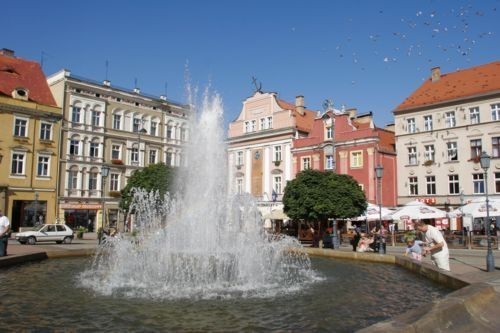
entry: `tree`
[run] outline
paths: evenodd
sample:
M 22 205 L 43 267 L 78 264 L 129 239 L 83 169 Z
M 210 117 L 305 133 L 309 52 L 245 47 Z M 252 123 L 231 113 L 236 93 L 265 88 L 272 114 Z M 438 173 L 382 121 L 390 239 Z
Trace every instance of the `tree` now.
M 149 192 L 154 190 L 159 192 L 162 197 L 167 192 L 168 192 L 171 186 L 174 172 L 173 168 L 167 166 L 163 163 L 156 164 L 153 164 L 141 170 L 136 170 L 129 179 L 127 186 L 121 191 L 121 196 L 120 207 L 127 212 L 132 202 L 134 188 L 140 188 Z
M 284 211 L 291 219 L 303 219 L 307 221 L 326 221 L 330 218 L 350 218 L 362 215 L 366 209 L 367 205 L 365 196 L 358 183 L 349 175 L 341 175 L 331 172 L 325 172 L 314 170 L 306 170 L 297 174 L 296 178 L 287 184 L 283 198 L 284 207 Z

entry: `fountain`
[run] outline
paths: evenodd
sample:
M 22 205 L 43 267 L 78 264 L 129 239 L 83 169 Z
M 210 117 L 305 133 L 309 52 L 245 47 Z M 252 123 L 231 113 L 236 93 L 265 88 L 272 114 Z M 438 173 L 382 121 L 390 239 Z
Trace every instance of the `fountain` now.
M 222 101 L 218 95 L 205 93 L 200 110 L 194 108 L 196 118 L 191 125 L 190 144 L 187 148 L 187 167 L 181 167 L 175 188 L 177 194 L 160 198 L 158 194 L 136 191 L 133 206 L 138 234 L 134 237 L 125 236 L 110 240 L 99 251 L 91 268 L 81 275 L 82 285 L 104 294 L 124 294 L 136 297 L 167 299 L 198 298 L 205 299 L 235 297 L 270 297 L 299 290 L 312 281 L 318 281 L 322 279 L 311 267 L 309 257 L 292 249 L 300 246 L 296 239 L 287 236 L 271 241 L 265 232 L 254 200 L 248 195 L 229 195 L 227 188 L 227 167 L 222 125 Z
M 223 105 L 217 95 L 210 98 L 207 94 L 191 133 L 191 145 L 188 149 L 189 167 L 182 171 L 177 184 L 180 194 L 160 198 L 157 194 L 137 192 L 134 204 L 138 234 L 132 237 L 109 238 L 94 258 L 70 258 L 29 263 L 0 271 L 2 303 L 4 311 L 0 311 L 1 328 L 13 331 L 33 331 L 166 332 L 249 332 L 278 331 L 351 332 L 433 300 L 446 294 L 449 290 L 424 279 L 415 278 L 412 274 L 396 266 L 309 257 L 291 250 L 301 245 L 294 239 L 286 237 L 276 240 L 269 240 L 263 229 L 254 201 L 248 196 L 227 196 L 226 167 L 221 121 Z

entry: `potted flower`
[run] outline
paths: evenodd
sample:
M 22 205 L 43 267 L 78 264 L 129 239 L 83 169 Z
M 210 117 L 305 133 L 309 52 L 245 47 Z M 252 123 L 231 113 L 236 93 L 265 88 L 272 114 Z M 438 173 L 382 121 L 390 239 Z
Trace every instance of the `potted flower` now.
M 279 167 L 279 166 L 281 162 L 280 160 L 275 160 L 277 161 L 274 161 L 275 166 L 278 167 Z
M 84 233 L 88 231 L 87 228 L 83 227 L 84 226 L 79 226 L 77 230 L 76 231 L 76 235 L 78 239 L 83 239 L 83 237 Z
M 123 161 L 119 159 L 113 159 L 112 158 L 111 163 L 117 165 L 122 165 L 123 163 Z

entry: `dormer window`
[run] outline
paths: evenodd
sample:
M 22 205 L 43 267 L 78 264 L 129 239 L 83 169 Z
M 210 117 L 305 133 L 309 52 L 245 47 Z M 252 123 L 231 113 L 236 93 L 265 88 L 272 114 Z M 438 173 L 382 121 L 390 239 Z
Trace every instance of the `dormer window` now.
M 24 88 L 17 88 L 12 91 L 12 97 L 16 99 L 27 100 L 28 100 L 28 90 Z

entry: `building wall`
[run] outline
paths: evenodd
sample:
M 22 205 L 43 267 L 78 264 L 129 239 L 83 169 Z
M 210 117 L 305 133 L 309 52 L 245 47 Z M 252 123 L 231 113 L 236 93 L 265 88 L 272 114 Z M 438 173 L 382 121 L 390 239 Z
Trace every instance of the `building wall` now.
M 58 108 L 2 96 L 0 100 L 0 121 L 3 125 L 3 129 L 0 133 L 0 152 L 2 159 L 0 166 L 1 179 L 0 184 L 3 199 L 1 205 L 6 214 L 10 218 L 13 230 L 17 231 L 21 228 L 31 226 L 35 223 L 56 221 L 56 194 L 58 163 L 58 150 L 61 114 L 61 110 Z M 26 120 L 25 135 L 16 135 L 15 129 L 16 119 Z M 41 137 L 42 123 L 50 128 L 48 137 Z M 14 163 L 14 159 L 19 160 L 20 164 Z M 20 168 L 15 168 L 15 164 Z
M 187 164 L 182 147 L 189 138 L 189 110 L 183 105 L 172 103 L 162 97 L 157 98 L 142 94 L 140 90 L 128 91 L 111 86 L 109 80 L 101 83 L 71 75 L 68 71 L 63 70 L 47 78 L 51 89 L 64 111 L 64 124 L 62 134 L 60 183 L 58 216 L 72 227 L 84 226 L 95 232 L 102 226 L 124 228 L 124 212 L 119 210 L 120 192 L 126 185 L 130 176 L 136 171 L 155 163 L 163 162 L 169 166 L 176 167 Z M 95 143 L 98 148 L 97 156 L 91 156 L 91 143 Z M 73 119 L 74 107 L 80 108 L 80 119 Z M 107 177 L 102 177 L 102 168 L 105 164 L 110 169 Z M 99 115 L 99 121 L 94 123 L 92 117 L 93 112 Z M 75 154 L 73 140 L 78 143 L 79 151 Z M 106 215 L 103 222 L 103 209 Z
M 438 106 L 432 105 L 423 108 L 410 110 L 395 113 L 396 137 L 396 143 L 398 154 L 397 166 L 400 179 L 398 186 L 398 204 L 403 204 L 416 199 L 427 200 L 442 208 L 454 208 L 460 205 L 460 192 L 463 192 L 466 201 L 485 194 L 474 192 L 473 176 L 484 173 L 477 160 L 473 160 L 471 154 L 471 140 L 482 140 L 482 149 L 492 156 L 490 169 L 488 171 L 488 185 L 489 193 L 494 197 L 500 196 L 500 168 L 500 157 L 497 149 L 493 150 L 493 138 L 500 138 L 500 122 L 492 118 L 492 105 L 500 104 L 500 93 L 492 96 L 471 98 L 459 100 Z M 426 181 L 427 176 L 434 176 L 436 180 L 436 194 L 427 194 Z M 433 145 L 435 150 L 435 157 L 433 163 L 426 163 L 425 150 L 426 145 Z M 459 183 L 458 193 L 451 193 L 448 178 L 453 175 L 457 175 Z M 457 160 L 449 160 L 448 155 L 448 143 L 457 143 Z M 409 177 L 416 177 L 418 181 L 418 194 L 410 194 Z M 475 124 L 471 118 L 470 108 L 479 108 L 480 123 Z M 410 163 L 408 151 L 409 147 L 417 149 L 417 161 L 414 165 Z M 445 114 L 450 112 L 454 112 L 456 121 L 455 126 L 448 126 Z M 424 128 L 424 116 L 432 116 L 433 122 L 432 130 Z M 412 134 L 408 123 L 410 119 L 415 119 L 415 130 Z

